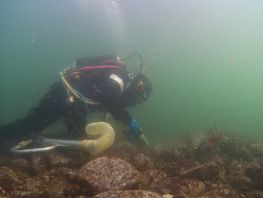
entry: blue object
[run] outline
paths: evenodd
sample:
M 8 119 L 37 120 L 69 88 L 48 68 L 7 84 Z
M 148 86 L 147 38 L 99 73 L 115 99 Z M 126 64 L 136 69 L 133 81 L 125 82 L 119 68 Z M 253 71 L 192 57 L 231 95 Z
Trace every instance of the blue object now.
M 130 139 L 134 141 L 138 139 L 140 137 L 141 133 L 141 128 L 140 128 L 138 123 L 133 117 L 130 122 L 129 127 L 130 127 L 128 135 Z

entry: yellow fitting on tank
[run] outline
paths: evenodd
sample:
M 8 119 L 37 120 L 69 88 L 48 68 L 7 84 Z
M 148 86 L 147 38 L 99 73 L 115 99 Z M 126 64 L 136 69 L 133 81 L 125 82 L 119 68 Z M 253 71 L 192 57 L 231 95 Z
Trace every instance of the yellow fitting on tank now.
M 111 125 L 105 122 L 95 122 L 97 123 L 93 123 L 86 125 L 85 129 L 85 133 L 88 135 L 94 135 L 99 136 L 97 139 L 93 140 L 84 140 L 80 142 L 80 147 L 84 150 L 88 151 L 90 153 L 95 155 L 100 153 L 111 147 L 114 142 L 115 138 L 115 132 Z

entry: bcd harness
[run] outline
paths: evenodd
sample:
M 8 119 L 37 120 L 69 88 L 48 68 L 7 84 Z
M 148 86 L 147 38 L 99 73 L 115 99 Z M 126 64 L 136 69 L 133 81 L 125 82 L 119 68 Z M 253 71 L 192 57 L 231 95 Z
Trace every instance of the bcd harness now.
M 140 65 L 139 72 L 138 74 L 142 72 L 143 66 L 143 60 L 141 54 L 137 53 L 134 53 L 129 56 L 125 58 L 121 59 L 120 59 L 116 55 L 114 60 L 105 59 L 97 64 L 78 67 L 73 69 L 68 69 L 63 72 L 60 72 L 61 77 L 62 81 L 66 88 L 69 96 L 69 100 L 70 102 L 74 102 L 74 97 L 75 97 L 82 101 L 86 104 L 93 105 L 100 105 L 101 103 L 95 100 L 86 97 L 69 83 L 66 77 L 67 76 L 78 76 L 83 73 L 92 71 L 97 70 L 105 69 L 124 68 L 125 70 L 126 64 L 122 61 L 128 60 L 135 56 L 138 56 L 140 60 Z M 121 93 L 122 92 L 124 91 L 124 85 L 123 81 L 120 77 L 115 74 L 111 74 L 109 77 L 119 85 Z
M 70 102 L 74 102 L 74 100 L 72 97 L 72 95 L 87 104 L 94 105 L 100 105 L 101 103 L 89 98 L 85 97 L 83 94 L 73 87 L 71 85 L 67 80 L 65 76 L 65 74 L 70 76 L 75 75 L 79 75 L 79 74 L 84 72 L 88 72 L 100 69 L 108 69 L 119 68 L 122 66 L 112 65 L 104 65 L 100 66 L 86 66 L 79 68 L 68 70 L 65 72 L 60 72 L 61 77 L 62 81 L 70 94 L 69 97 Z M 122 79 L 121 79 L 116 75 L 111 73 L 110 78 L 119 84 L 121 91 L 123 91 L 124 87 Z

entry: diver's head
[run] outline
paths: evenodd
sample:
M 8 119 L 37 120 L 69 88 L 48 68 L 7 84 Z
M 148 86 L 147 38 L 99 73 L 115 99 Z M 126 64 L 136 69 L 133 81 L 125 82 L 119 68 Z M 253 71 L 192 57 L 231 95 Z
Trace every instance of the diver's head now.
M 126 105 L 129 106 L 134 106 L 135 104 L 139 104 L 147 100 L 150 95 L 152 91 L 152 86 L 150 80 L 141 72 L 139 72 L 133 79 L 122 95 Z

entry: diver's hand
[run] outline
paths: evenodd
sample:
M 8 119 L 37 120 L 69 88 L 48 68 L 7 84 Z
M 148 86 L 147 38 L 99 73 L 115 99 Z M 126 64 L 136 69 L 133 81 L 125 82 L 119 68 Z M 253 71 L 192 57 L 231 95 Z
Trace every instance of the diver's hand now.
M 131 141 L 137 141 L 140 137 L 142 133 L 141 132 L 141 128 L 139 126 L 138 122 L 133 118 L 132 118 L 129 124 L 129 129 L 128 136 Z

